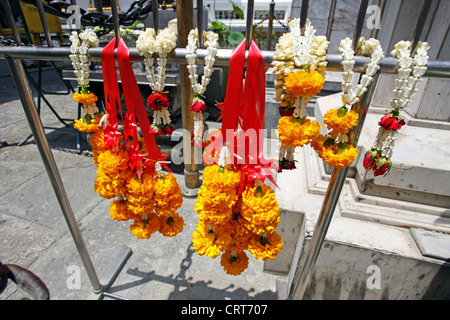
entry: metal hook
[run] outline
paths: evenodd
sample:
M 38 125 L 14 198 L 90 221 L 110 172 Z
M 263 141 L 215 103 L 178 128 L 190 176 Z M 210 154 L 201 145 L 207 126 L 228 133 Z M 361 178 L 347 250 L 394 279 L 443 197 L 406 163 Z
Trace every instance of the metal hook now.
M 155 33 L 157 35 L 159 31 L 159 17 L 158 13 L 159 3 L 157 0 L 152 0 L 152 9 L 153 21 Z
M 203 44 L 202 45 L 203 39 L 203 0 L 197 0 L 197 20 L 198 40 L 198 48 L 201 48 Z
M 248 50 L 249 47 L 251 42 L 252 36 L 253 19 L 254 11 L 254 0 L 249 0 L 247 6 L 247 14 L 246 33 L 246 49 Z
M 113 21 L 115 37 L 115 41 L 116 41 L 115 45 L 117 48 L 120 38 L 120 26 L 117 8 L 117 0 L 111 0 L 111 8 Z
M 300 26 L 301 34 L 304 35 L 304 30 L 303 30 L 306 23 L 308 11 L 309 4 L 309 0 L 303 0 L 302 2 L 300 18 Z

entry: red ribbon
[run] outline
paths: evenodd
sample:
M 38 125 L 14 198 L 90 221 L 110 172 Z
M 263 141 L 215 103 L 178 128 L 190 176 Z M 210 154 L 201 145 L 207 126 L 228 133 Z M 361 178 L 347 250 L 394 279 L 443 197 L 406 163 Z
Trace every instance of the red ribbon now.
M 273 161 L 266 160 L 263 156 L 263 148 L 265 112 L 265 67 L 261 52 L 256 44 L 252 39 L 248 52 L 246 76 L 244 85 L 243 80 L 245 57 L 245 49 L 246 39 L 234 50 L 231 56 L 226 95 L 221 111 L 223 115 L 222 130 L 223 142 L 229 144 L 233 138 L 237 140 L 234 144 L 234 156 L 232 157 L 233 163 L 236 167 L 236 160 L 241 163 L 240 168 L 243 174 L 239 189 L 239 193 L 255 179 L 260 179 L 263 183 L 267 177 L 274 185 L 278 187 L 272 177 L 273 173 L 271 169 L 273 166 Z M 243 130 L 238 134 L 236 139 L 236 134 L 239 124 Z M 244 145 L 244 151 L 240 146 Z M 234 132 L 230 136 L 230 131 Z
M 129 165 L 132 170 L 136 169 L 140 175 L 141 161 L 143 157 L 139 150 L 139 140 L 137 130 L 136 117 L 140 126 L 147 149 L 148 153 L 147 160 L 144 165 L 153 166 L 158 161 L 162 161 L 168 156 L 161 153 L 157 146 L 154 136 L 149 133 L 150 123 L 143 101 L 130 61 L 129 49 L 121 37 L 117 46 L 117 61 L 122 82 L 122 86 L 127 108 L 127 114 L 123 118 L 120 103 L 120 99 L 114 53 L 116 42 L 114 38 L 101 52 L 105 95 L 105 100 L 108 113 L 108 125 L 111 125 L 117 131 L 117 126 L 118 122 L 116 112 L 116 105 L 118 105 L 124 126 L 124 139 L 131 137 L 130 144 L 126 143 L 126 148 L 130 155 L 130 160 Z M 105 142 L 116 136 L 116 132 L 112 133 L 110 137 L 106 137 L 105 131 Z M 171 171 L 163 161 L 162 166 Z

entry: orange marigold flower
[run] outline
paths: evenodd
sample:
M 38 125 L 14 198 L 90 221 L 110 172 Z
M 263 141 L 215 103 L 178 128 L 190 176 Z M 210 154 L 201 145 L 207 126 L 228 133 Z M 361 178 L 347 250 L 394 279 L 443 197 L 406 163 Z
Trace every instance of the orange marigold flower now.
M 134 234 L 136 238 L 141 239 L 149 239 L 152 234 L 160 229 L 161 223 L 159 217 L 154 213 L 143 215 L 143 216 L 135 220 L 133 224 L 130 227 L 130 231 Z
M 308 144 L 312 140 L 316 139 L 320 132 L 321 127 L 316 121 L 312 121 L 306 117 L 300 118 L 296 118 L 292 116 L 284 116 L 279 119 L 278 126 L 278 133 L 281 143 L 285 146 L 301 147 L 304 144 Z
M 241 274 L 248 268 L 249 260 L 248 256 L 246 255 L 244 251 L 238 252 L 228 250 L 223 253 L 221 257 L 221 261 L 220 262 L 225 272 L 230 275 L 236 276 Z
M 226 248 L 226 250 L 234 251 L 239 252 L 247 249 L 249 240 L 251 233 L 245 226 L 245 220 L 240 216 L 238 216 L 237 220 L 233 219 L 228 220 L 221 228 L 228 234 L 230 235 L 231 239 Z
M 357 125 L 358 121 L 358 113 L 353 110 L 346 112 L 339 111 L 343 108 L 339 109 L 331 109 L 324 115 L 323 119 L 327 126 L 328 130 L 333 130 L 334 133 L 347 133 L 351 129 Z
M 271 187 L 263 184 L 259 187 L 252 187 L 242 193 L 242 201 L 240 209 L 240 213 L 245 220 L 245 226 L 252 232 L 258 234 L 265 232 L 273 232 L 280 222 L 278 203 L 275 198 L 275 193 Z M 256 194 L 258 188 L 262 189 L 261 195 Z
M 176 177 L 169 173 L 162 178 L 157 176 L 154 179 L 154 193 L 155 209 L 156 213 L 161 214 L 161 212 L 173 212 L 180 208 L 183 202 L 183 198 L 181 193 L 181 189 L 176 179 Z
M 136 218 L 136 216 L 128 211 L 127 202 L 128 201 L 124 201 L 116 200 L 111 203 L 109 213 L 111 218 L 120 221 L 126 221 L 131 219 Z
M 294 73 L 289 73 L 286 78 L 285 83 L 285 88 L 291 95 L 295 97 L 300 96 L 300 97 L 313 96 L 317 95 L 322 89 L 325 81 L 322 75 L 318 72 L 314 70 L 310 70 L 309 72 L 301 70 L 303 71 L 297 71 Z
M 342 149 L 334 147 L 329 147 L 323 148 L 322 157 L 329 165 L 339 169 L 345 168 L 351 165 L 354 160 L 358 156 L 357 149 L 350 144 L 347 144 L 344 150 L 340 150 Z
M 281 235 L 275 232 L 273 232 L 264 236 L 262 235 L 258 235 L 254 234 L 251 238 L 249 242 L 248 249 L 252 254 L 255 258 L 264 260 L 265 261 L 268 259 L 274 259 L 282 249 L 283 244 Z
M 241 175 L 240 171 L 236 171 L 225 169 L 226 168 L 220 169 L 219 165 L 215 164 L 204 168 L 202 176 L 203 180 L 202 186 L 203 185 L 208 188 L 214 188 L 219 189 L 225 192 L 236 190 L 240 183 Z
M 163 215 L 160 217 L 161 223 L 161 227 L 159 230 L 161 234 L 168 237 L 172 237 L 176 235 L 182 231 L 185 225 L 184 220 L 179 214 L 175 213 L 172 213 L 168 215 Z
M 125 196 L 128 201 L 128 207 L 129 211 L 137 215 L 140 215 L 154 211 L 153 210 L 155 205 L 154 200 L 154 192 L 153 188 L 154 184 L 152 175 L 147 174 L 143 173 L 140 180 L 136 178 L 129 179 L 129 180 L 126 186 Z
M 98 166 L 98 159 L 99 155 L 107 150 L 105 147 L 104 140 L 104 132 L 103 130 L 99 130 L 92 133 L 89 140 L 92 149 L 93 157 L 93 162 L 97 164 Z
M 88 91 L 87 93 L 81 93 L 75 92 L 73 96 L 73 100 L 78 103 L 85 104 L 92 104 L 96 102 L 97 100 L 97 96 L 93 93 Z
M 224 192 L 221 190 L 214 188 L 209 188 L 202 186 L 199 191 L 196 203 L 193 209 L 199 213 L 199 219 L 205 220 L 207 223 L 216 225 L 225 223 L 232 215 L 233 206 L 234 206 L 237 200 L 237 196 L 236 191 L 230 192 Z

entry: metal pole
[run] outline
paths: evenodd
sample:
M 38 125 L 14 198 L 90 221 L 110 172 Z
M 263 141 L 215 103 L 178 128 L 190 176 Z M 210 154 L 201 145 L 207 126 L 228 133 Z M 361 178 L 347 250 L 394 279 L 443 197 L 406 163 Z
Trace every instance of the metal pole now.
M 433 1 L 431 0 L 425 0 L 422 6 L 413 36 L 413 40 L 411 48 L 411 53 L 413 54 L 417 46 L 421 36 L 427 17 Z
M 297 300 L 302 299 L 310 281 L 314 267 L 318 257 L 329 226 L 331 221 L 348 173 L 349 167 L 333 170 L 320 212 L 303 266 L 297 279 L 291 289 L 290 298 Z M 356 147 L 367 112 L 375 90 L 378 74 L 376 74 L 362 99 L 354 105 L 352 109 L 359 113 L 359 118 L 357 126 L 352 130 L 348 134 L 350 142 Z M 356 48 L 367 10 L 368 0 L 362 0 L 354 33 L 353 43 L 353 47 Z
M 5 56 L 5 58 L 8 64 L 22 103 L 23 108 L 38 148 L 51 183 L 73 238 L 94 290 L 94 292 L 100 292 L 102 288 L 89 255 L 74 215 L 54 158 L 49 146 L 39 115 L 35 106 L 32 93 L 27 81 L 21 60 Z
M 314 231 L 304 263 L 297 281 L 292 287 L 290 294 L 290 298 L 296 300 L 302 299 L 310 281 L 314 267 L 318 257 L 329 226 L 331 221 L 350 167 L 341 169 L 334 169 L 326 192 L 322 206 Z M 366 93 L 363 97 L 362 101 L 357 103 L 354 108 L 359 114 L 359 119 L 358 124 L 349 135 L 352 143 L 356 148 L 368 109 L 373 96 L 378 78 L 378 74 L 376 74 Z
M 53 47 L 53 48 L 29 46 L 20 48 L 9 46 L 0 46 L 0 60 L 5 54 L 13 58 L 49 61 L 70 61 L 70 48 L 66 47 Z M 431 77 L 450 78 L 450 61 L 429 60 L 427 64 L 427 70 L 424 75 L 426 77 Z M 178 47 L 172 53 L 168 55 L 168 62 L 183 65 L 188 64 L 185 57 L 188 52 L 186 48 Z M 385 74 L 397 74 L 396 58 L 386 57 L 380 63 L 380 68 L 379 72 Z M 216 56 L 215 66 L 228 66 L 233 49 L 219 49 Z M 342 71 L 341 61 L 342 57 L 338 54 L 327 54 L 327 70 L 332 71 Z M 367 65 L 370 61 L 370 58 L 362 56 L 355 56 L 354 72 L 364 72 Z M 274 51 L 261 50 L 265 67 L 271 68 L 272 64 Z M 89 48 L 89 53 L 90 61 L 101 61 L 101 47 Z M 207 54 L 207 50 L 200 48 L 197 52 L 197 63 L 202 65 Z M 134 61 L 142 62 L 143 58 L 138 52 L 136 48 L 130 48 L 130 55 Z
M 114 31 L 116 44 L 115 42 L 116 48 L 119 42 L 120 36 L 120 26 L 117 8 L 117 0 L 111 0 L 111 9 L 113 21 Z
M 248 49 L 250 45 L 252 38 L 253 21 L 254 11 L 254 0 L 249 0 L 247 4 L 246 29 L 246 49 Z
M 369 1 L 370 0 L 362 0 L 360 6 L 356 24 L 354 31 L 352 45 L 354 50 L 356 51 L 357 45 L 359 41 L 364 23 L 364 21 L 366 14 Z
M 335 13 L 336 5 L 336 0 L 332 0 L 329 13 L 327 28 L 326 35 L 327 39 L 329 40 L 331 36 L 332 27 Z
M 271 50 L 272 44 L 273 22 L 274 18 L 275 4 L 274 0 L 272 0 L 270 4 L 269 14 L 268 31 L 267 50 Z
M 53 42 L 52 44 L 51 36 L 48 25 L 44 10 L 42 2 L 42 0 L 39 0 L 35 2 L 38 10 L 41 21 L 41 23 L 43 27 L 45 37 L 47 42 L 47 46 L 49 47 L 53 47 Z
M 386 3 L 386 0 L 380 0 L 379 4 L 380 12 L 380 22 L 383 16 Z M 377 39 L 380 28 L 374 28 L 371 33 L 371 37 Z
M 2 0 L 3 7 L 6 13 L 15 41 L 16 46 L 18 46 L 22 45 L 22 42 L 21 42 L 19 33 L 16 27 L 15 21 L 13 15 L 9 2 L 6 0 Z
M 197 0 L 197 20 L 198 40 L 198 48 L 200 48 L 204 45 L 202 44 L 203 40 L 202 36 L 203 34 L 203 0 Z

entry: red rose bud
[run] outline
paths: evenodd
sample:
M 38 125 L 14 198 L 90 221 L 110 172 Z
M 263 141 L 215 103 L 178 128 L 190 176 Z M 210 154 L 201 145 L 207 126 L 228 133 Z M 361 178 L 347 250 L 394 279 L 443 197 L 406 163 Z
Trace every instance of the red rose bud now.
M 374 176 L 385 175 L 389 172 L 392 165 L 392 161 L 388 158 L 384 157 L 380 159 L 377 164 L 376 170 L 374 170 Z
M 401 119 L 399 120 L 398 116 L 396 116 L 391 113 L 386 113 L 384 117 L 380 120 L 379 125 L 387 130 L 397 130 L 401 128 L 405 123 L 403 119 Z
M 152 125 L 149 130 L 149 133 L 152 135 L 158 136 L 160 133 L 160 128 Z
M 151 110 L 158 111 L 162 110 L 162 108 L 167 108 L 171 105 L 168 103 L 169 99 L 168 94 L 164 93 L 152 93 L 149 97 L 147 101 L 148 104 Z
M 206 106 L 202 100 L 198 98 L 194 98 L 193 102 L 190 107 L 190 110 L 194 112 L 202 112 L 206 110 L 207 109 Z
M 294 108 L 286 107 L 281 107 L 280 105 L 279 110 L 280 116 L 293 116 Z
M 368 170 L 372 170 L 375 168 L 377 161 L 380 157 L 380 156 L 377 150 L 376 149 L 372 149 L 368 151 L 367 151 L 365 155 L 365 157 L 363 163 L 364 168 Z
M 171 135 L 175 129 L 176 128 L 172 125 L 168 125 L 164 127 L 164 134 L 167 135 Z

